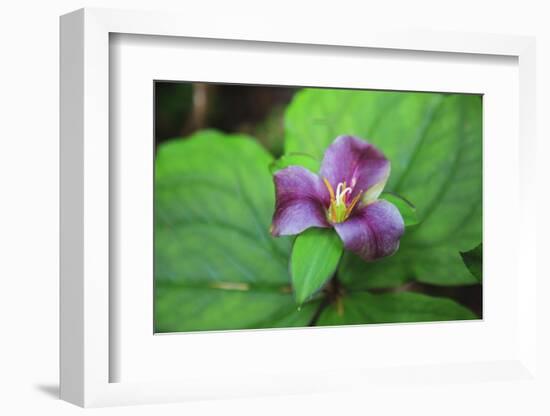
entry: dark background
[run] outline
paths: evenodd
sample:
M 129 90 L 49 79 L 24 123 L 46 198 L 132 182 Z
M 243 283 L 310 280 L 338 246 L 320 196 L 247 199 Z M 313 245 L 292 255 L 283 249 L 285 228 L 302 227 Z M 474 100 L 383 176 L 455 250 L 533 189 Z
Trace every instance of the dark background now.
M 198 130 L 211 128 L 230 133 L 245 133 L 254 137 L 275 156 L 280 156 L 282 152 L 284 128 L 283 122 L 284 108 L 300 88 L 197 83 L 180 83 L 157 81 L 155 85 L 155 138 L 157 145 L 164 141 L 178 137 L 186 137 Z

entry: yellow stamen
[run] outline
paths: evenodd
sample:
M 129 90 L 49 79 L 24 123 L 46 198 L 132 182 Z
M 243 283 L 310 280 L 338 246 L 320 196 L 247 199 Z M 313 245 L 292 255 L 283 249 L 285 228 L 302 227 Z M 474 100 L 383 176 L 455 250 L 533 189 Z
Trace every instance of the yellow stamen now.
M 355 206 L 358 202 L 362 194 L 362 191 L 356 195 L 349 206 L 347 207 L 345 217 L 347 219 L 351 213 L 351 212 Z
M 323 180 L 328 190 L 330 195 L 331 201 L 335 200 L 335 196 L 334 191 L 330 183 L 327 179 L 323 177 Z
M 332 222 L 336 222 L 337 221 L 337 217 L 336 208 L 335 204 L 331 203 L 330 208 L 330 213 Z
M 347 187 L 347 183 L 345 181 L 338 184 L 336 192 L 330 183 L 326 178 L 322 179 L 329 192 L 330 196 L 330 204 L 327 211 L 327 219 L 333 223 L 338 223 L 346 220 L 349 216 L 354 208 L 361 198 L 362 191 L 357 195 L 353 199 L 348 206 L 346 201 L 353 191 L 352 188 Z

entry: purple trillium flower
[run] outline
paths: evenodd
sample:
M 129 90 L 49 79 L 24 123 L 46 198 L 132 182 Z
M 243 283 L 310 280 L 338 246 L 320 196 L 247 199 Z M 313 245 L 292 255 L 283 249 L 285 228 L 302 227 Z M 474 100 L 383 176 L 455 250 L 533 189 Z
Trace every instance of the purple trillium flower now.
M 338 136 L 325 152 L 319 175 L 315 174 L 301 166 L 290 166 L 274 173 L 276 192 L 276 205 L 271 230 L 272 235 L 277 236 L 298 234 L 311 227 L 333 227 L 343 242 L 345 248 L 357 254 L 365 260 L 370 261 L 391 255 L 397 251 L 400 239 L 404 232 L 404 221 L 398 209 L 388 201 L 378 199 L 388 179 L 390 172 L 390 163 L 376 147 L 358 138 L 351 136 Z

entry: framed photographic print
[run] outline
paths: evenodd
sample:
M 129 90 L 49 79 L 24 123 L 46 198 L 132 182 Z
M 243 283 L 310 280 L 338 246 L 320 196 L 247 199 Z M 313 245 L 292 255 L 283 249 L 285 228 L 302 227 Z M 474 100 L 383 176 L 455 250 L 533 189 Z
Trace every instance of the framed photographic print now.
M 495 395 L 497 383 L 541 385 L 535 375 L 536 323 L 536 271 L 532 259 L 536 219 L 525 214 L 531 197 L 533 154 L 525 150 L 535 138 L 530 119 L 534 113 L 534 41 L 530 38 L 485 35 L 365 32 L 328 38 L 313 30 L 306 39 L 293 30 L 282 32 L 267 26 L 238 36 L 225 27 L 207 28 L 191 23 L 182 28 L 176 15 L 86 9 L 61 17 L 61 187 L 62 191 L 61 396 L 83 407 L 262 395 L 368 389 L 382 394 L 386 386 L 406 391 L 413 385 L 465 383 Z

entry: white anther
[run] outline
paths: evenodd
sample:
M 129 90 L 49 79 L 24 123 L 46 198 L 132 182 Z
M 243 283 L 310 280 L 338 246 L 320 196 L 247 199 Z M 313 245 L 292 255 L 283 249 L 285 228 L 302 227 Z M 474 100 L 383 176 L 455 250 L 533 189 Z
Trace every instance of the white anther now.
M 344 203 L 344 199 L 346 194 L 348 193 L 351 194 L 352 190 L 350 187 L 348 187 L 344 189 L 340 195 L 340 202 L 343 203 Z
M 338 200 L 340 196 L 340 192 L 343 186 L 343 183 L 339 183 L 337 186 L 336 191 L 336 200 Z
M 346 194 L 351 194 L 352 190 L 352 188 L 351 187 L 347 187 L 343 189 L 344 185 L 343 183 L 339 183 L 336 190 L 336 195 L 335 197 L 337 205 L 344 204 L 344 199 Z

